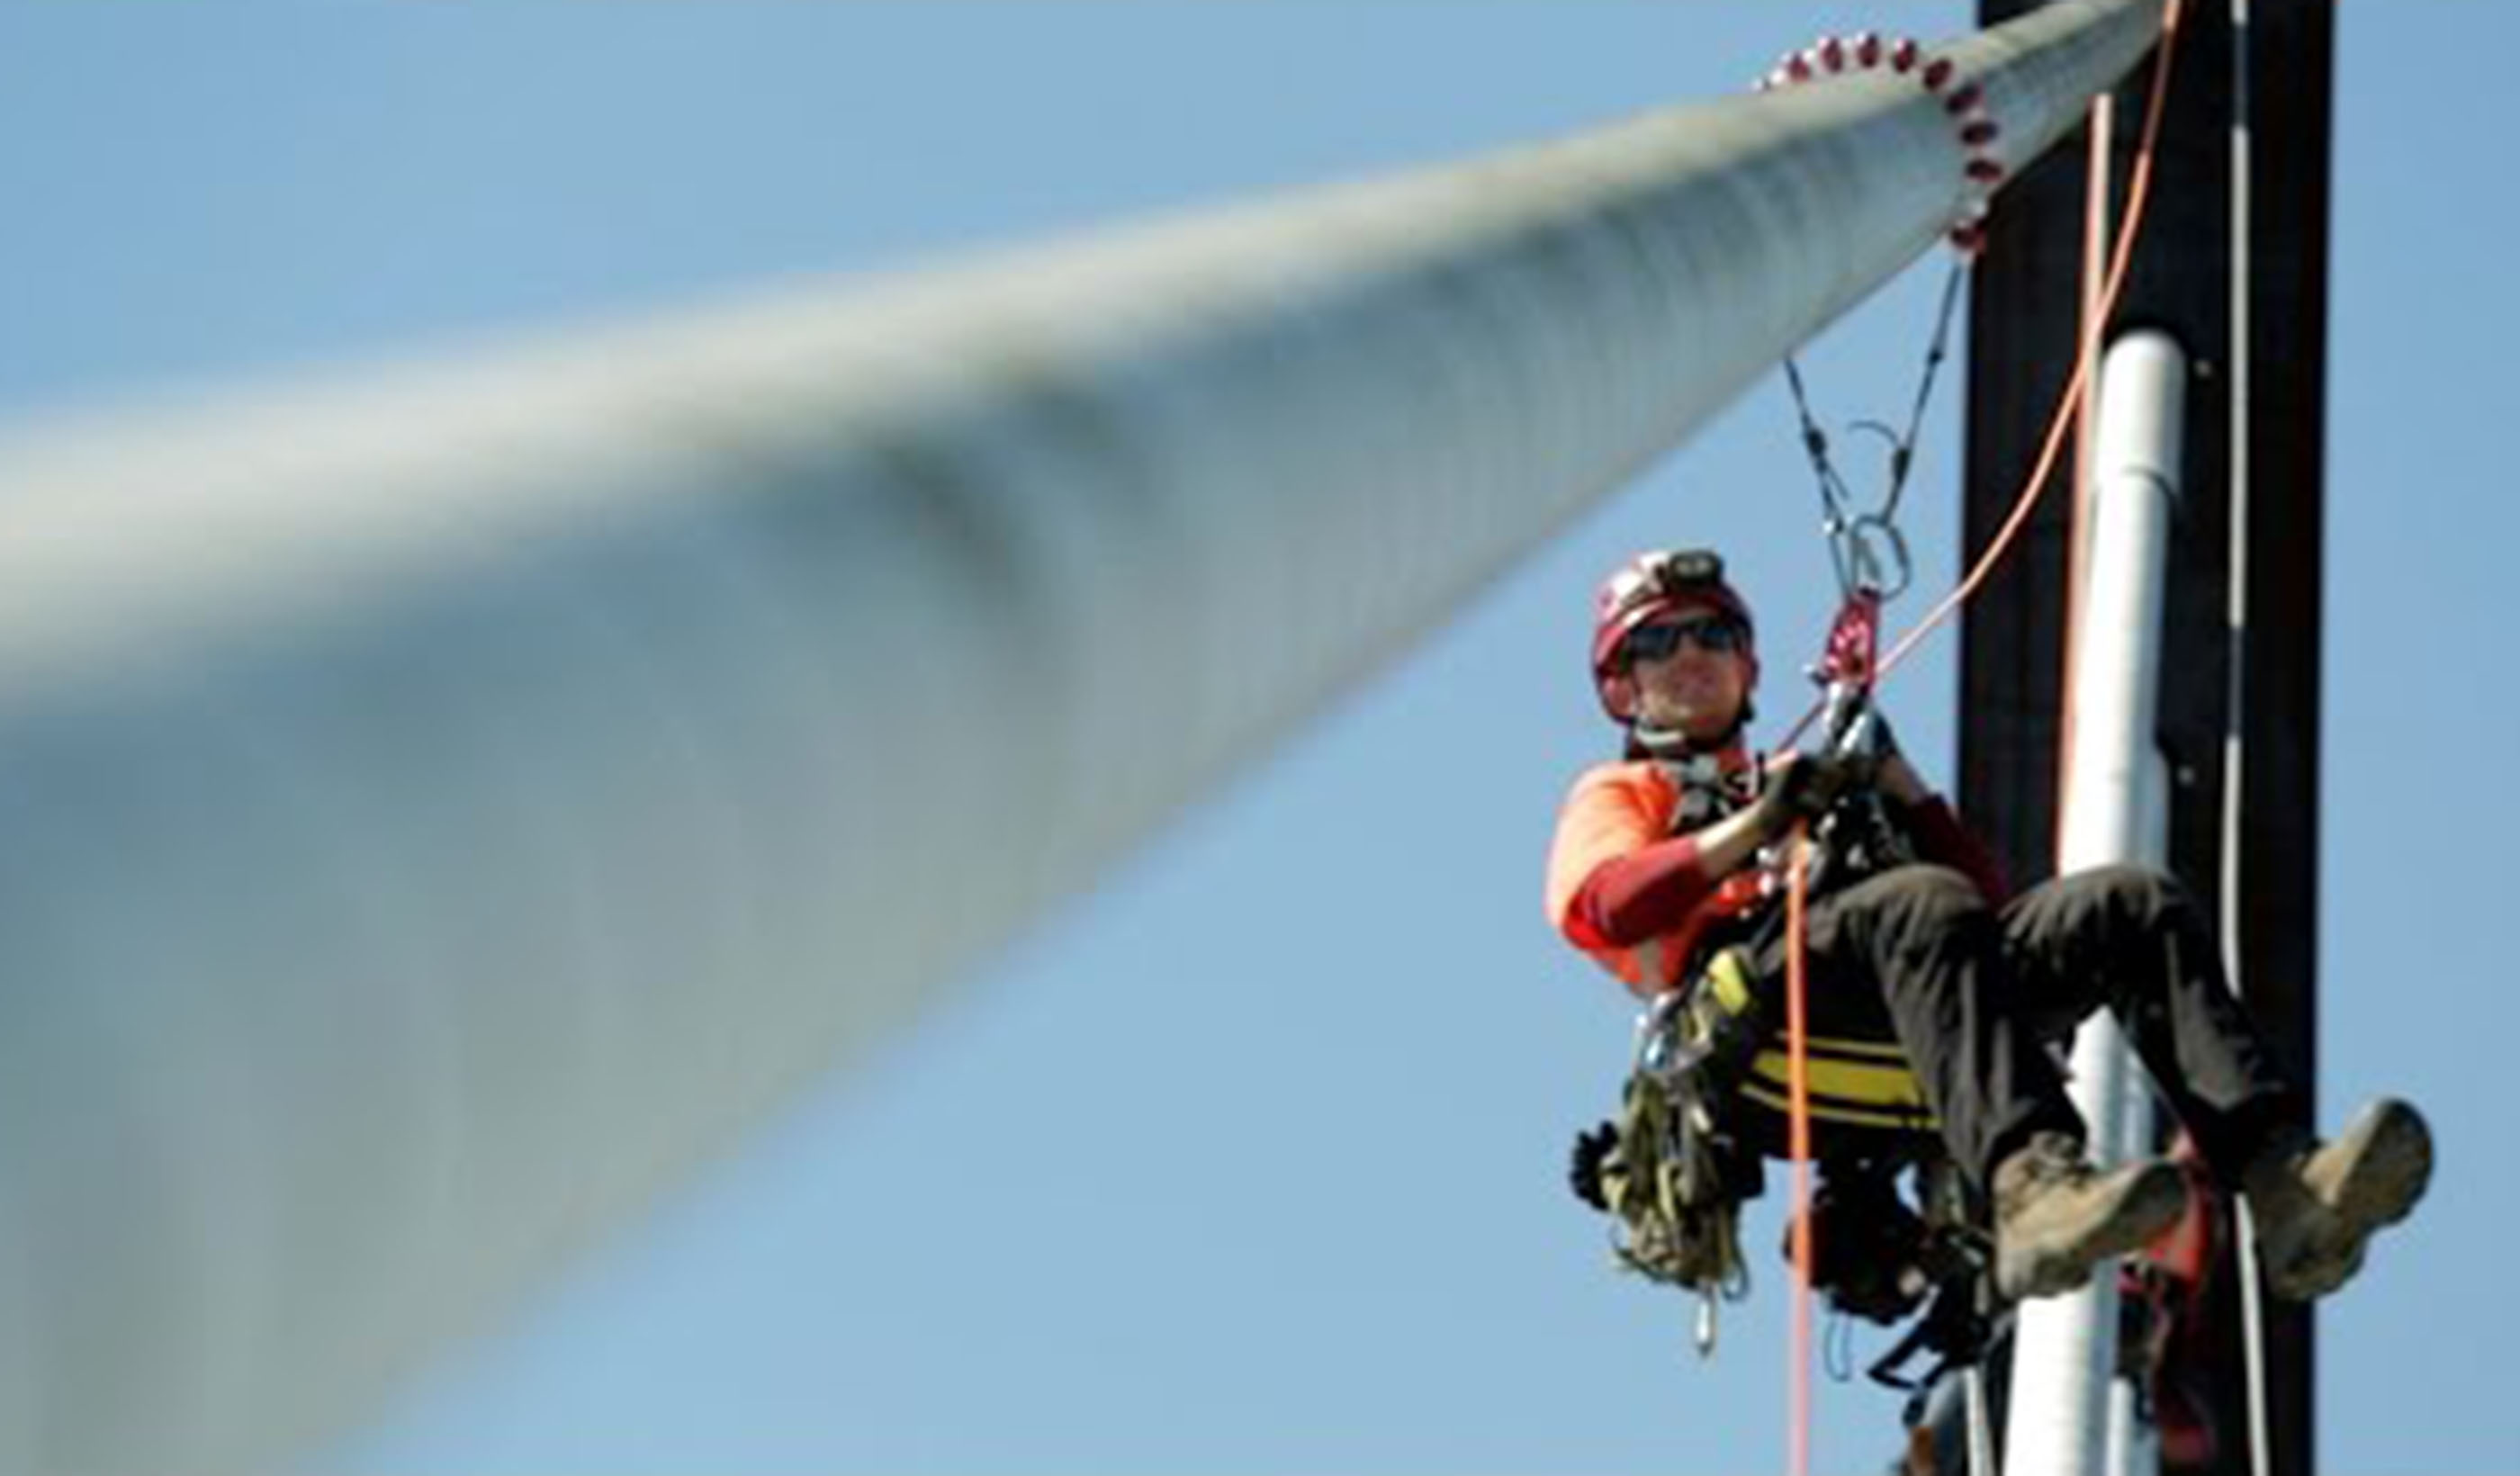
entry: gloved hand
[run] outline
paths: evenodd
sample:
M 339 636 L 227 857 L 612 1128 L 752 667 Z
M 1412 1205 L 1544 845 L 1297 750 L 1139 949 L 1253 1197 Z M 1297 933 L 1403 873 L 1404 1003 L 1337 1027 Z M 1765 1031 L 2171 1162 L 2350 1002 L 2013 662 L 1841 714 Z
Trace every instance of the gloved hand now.
M 1604 1120 L 1592 1131 L 1579 1133 L 1571 1152 L 1568 1176 L 1569 1185 L 1577 1197 L 1597 1210 L 1607 1213 L 1610 1207 L 1602 1178 L 1602 1168 L 1617 1141 L 1617 1130 L 1614 1124 Z
M 1797 753 L 1786 755 L 1770 770 L 1766 786 L 1756 803 L 1762 834 L 1771 840 L 1786 832 L 1797 820 L 1812 820 L 1825 813 L 1858 779 L 1853 762 L 1832 755 Z

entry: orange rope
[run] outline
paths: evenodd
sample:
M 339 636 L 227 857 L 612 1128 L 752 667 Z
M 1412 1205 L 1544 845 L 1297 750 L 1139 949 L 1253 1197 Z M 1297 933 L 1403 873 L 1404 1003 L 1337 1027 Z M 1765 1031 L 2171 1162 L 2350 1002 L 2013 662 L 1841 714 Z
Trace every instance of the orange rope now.
M 1810 1468 L 1812 1328 L 1815 1255 L 1812 1220 L 1812 1146 L 1808 1069 L 1807 972 L 1805 933 L 1808 871 L 1808 823 L 1798 823 L 1788 843 L 1786 1032 L 1788 1066 L 1789 1154 L 1792 1164 L 1790 1238 L 1795 1279 L 1792 1295 L 1789 1384 L 1788 1476 L 1807 1476 Z
M 2027 484 L 2005 521 L 1961 583 L 1898 642 L 1880 664 L 1879 673 L 1886 676 L 1928 634 L 1970 599 L 2010 548 L 2044 493 L 2095 364 L 2097 334 L 2088 334 L 2078 351 L 2075 369 L 2060 399 Z M 2183 0 L 2168 0 L 2139 147 L 2130 172 L 2125 217 L 2120 224 L 2107 278 L 2093 319 L 2105 323 L 2117 300 L 2144 216 Z

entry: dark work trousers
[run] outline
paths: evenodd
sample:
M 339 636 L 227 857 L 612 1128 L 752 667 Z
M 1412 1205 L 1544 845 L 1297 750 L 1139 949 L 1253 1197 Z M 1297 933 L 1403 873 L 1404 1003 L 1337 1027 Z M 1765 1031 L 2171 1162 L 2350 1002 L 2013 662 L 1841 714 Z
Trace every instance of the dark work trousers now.
M 2106 867 L 2056 878 L 1997 912 L 1964 874 L 1945 867 L 1910 864 L 1817 899 L 1808 910 L 1809 1007 L 1812 1033 L 1898 1041 L 1932 1106 L 1955 1162 L 1985 1190 L 1995 1166 L 2038 1130 L 2087 1137 L 2046 1043 L 2065 1040 L 2091 1011 L 2107 1006 L 2216 1178 L 2228 1187 L 2297 1102 L 2254 1024 L 2228 987 L 2214 939 L 2184 890 L 2167 874 L 2138 867 Z M 1751 964 L 1774 1020 L 1782 1025 L 1785 943 L 1780 936 L 1758 948 Z

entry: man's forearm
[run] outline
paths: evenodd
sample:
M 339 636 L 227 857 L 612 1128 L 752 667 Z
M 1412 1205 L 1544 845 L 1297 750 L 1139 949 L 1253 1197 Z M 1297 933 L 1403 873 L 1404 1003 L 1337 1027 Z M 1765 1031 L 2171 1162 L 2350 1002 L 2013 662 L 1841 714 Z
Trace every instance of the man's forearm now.
M 1759 849 L 1770 839 L 1770 818 L 1764 806 L 1753 805 L 1690 833 L 1697 847 L 1700 864 L 1710 877 L 1718 879 L 1753 862 Z
M 1708 901 L 1724 878 L 1750 863 L 1762 841 L 1763 826 L 1747 811 L 1682 836 L 1654 843 L 1598 869 L 1577 896 L 1576 905 L 1594 930 L 1613 946 L 1628 947 L 1679 929 L 1695 910 Z

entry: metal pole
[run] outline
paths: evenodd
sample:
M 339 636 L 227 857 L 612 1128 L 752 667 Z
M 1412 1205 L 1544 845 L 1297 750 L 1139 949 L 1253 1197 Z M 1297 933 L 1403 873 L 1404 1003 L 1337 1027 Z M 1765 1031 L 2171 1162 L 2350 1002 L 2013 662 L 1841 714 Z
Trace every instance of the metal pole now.
M 504 355 L 42 430 L 0 453 L 0 1468 L 134 1470 L 248 1467 L 340 1426 L 434 1344 L 466 1331 L 814 1075 L 879 1036 L 966 965 L 1417 637 L 1938 240 L 1975 193 L 1945 94 L 1886 69 L 1649 117 L 1573 141 L 888 284 L 807 291 Z M 2074 0 L 1942 51 L 2002 128 L 1979 155 L 2017 171 L 2150 46 L 2159 0 Z
M 2059 864 L 2062 872 L 2130 860 L 2160 864 L 2167 850 L 2157 792 L 2164 775 L 2154 737 L 2169 531 L 2180 483 L 2186 356 L 2167 335 L 2139 331 L 2112 342 L 2102 369 L 2090 564 L 2070 684 L 2075 761 L 2066 779 Z M 2011 1476 L 2096 1476 L 2109 1466 L 2109 1409 L 2115 1358 L 2117 1302 L 2114 1280 L 2104 1274 L 2077 1294 L 2026 1303 L 2017 1314 L 2005 1451 Z M 2085 1024 L 2073 1049 L 2071 1093 L 2092 1129 L 2093 1156 L 2107 1162 L 2149 1150 L 2148 1108 L 2121 1033 L 2105 1011 Z
M 1993 1417 L 1986 1371 L 1982 1364 L 1972 1364 L 1964 1372 L 1965 1418 L 1967 1430 L 1966 1470 L 1969 1476 L 1997 1476 L 2001 1468 L 1993 1436 Z

